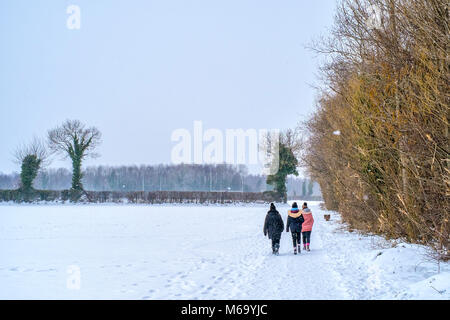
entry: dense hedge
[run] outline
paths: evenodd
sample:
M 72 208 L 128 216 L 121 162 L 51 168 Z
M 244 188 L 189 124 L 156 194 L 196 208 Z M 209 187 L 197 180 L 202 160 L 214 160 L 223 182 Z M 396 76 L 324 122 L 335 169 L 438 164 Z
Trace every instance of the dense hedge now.
M 327 52 L 326 62 L 321 67 L 324 82 L 320 90 L 317 110 L 304 126 L 309 132 L 302 159 L 311 177 L 319 182 L 327 209 L 340 211 L 344 221 L 356 229 L 384 235 L 388 238 L 397 238 L 433 246 L 443 259 L 450 259 L 450 146 L 449 126 L 450 120 L 449 7 L 448 0 L 341 0 L 330 38 L 317 45 L 318 52 Z M 378 11 L 374 18 L 374 7 Z
M 120 203 L 124 202 L 133 203 L 162 204 L 161 203 L 223 203 L 243 202 L 247 203 L 258 202 L 270 202 L 279 200 L 273 192 L 254 193 L 252 192 L 191 192 L 163 191 L 141 192 L 87 191 L 78 197 L 80 202 L 93 203 Z M 19 202 L 59 201 L 71 201 L 74 197 L 70 190 L 55 191 L 45 190 L 35 190 L 31 193 L 27 194 L 23 194 L 20 190 L 0 190 L 0 202 L 10 201 Z
M 0 190 L 0 202 L 10 201 L 19 202 L 47 201 L 54 201 L 58 200 L 65 201 L 69 199 L 69 191 L 67 190 L 60 191 L 42 190 L 33 190 L 32 192 L 26 193 L 16 189 L 17 190 Z

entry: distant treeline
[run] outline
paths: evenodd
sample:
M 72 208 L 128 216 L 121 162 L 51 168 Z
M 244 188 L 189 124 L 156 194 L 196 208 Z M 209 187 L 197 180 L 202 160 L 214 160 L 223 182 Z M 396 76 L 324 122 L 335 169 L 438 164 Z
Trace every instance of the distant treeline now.
M 266 184 L 266 176 L 248 174 L 246 166 L 235 166 L 226 164 L 212 165 L 178 164 L 180 165 L 162 165 L 122 166 L 118 167 L 104 166 L 89 167 L 84 170 L 82 180 L 85 189 L 91 191 L 118 191 L 122 192 L 145 191 L 207 191 L 218 192 L 222 191 L 251 192 L 256 193 L 272 190 L 272 187 Z M 72 174 L 68 169 L 62 168 L 57 169 L 49 168 L 40 171 L 34 182 L 34 188 L 40 190 L 70 190 Z M 289 195 L 307 196 L 320 195 L 317 185 L 305 179 L 293 178 L 288 178 L 287 184 Z M 20 181 L 19 174 L 0 174 L 0 189 L 15 189 L 19 187 Z

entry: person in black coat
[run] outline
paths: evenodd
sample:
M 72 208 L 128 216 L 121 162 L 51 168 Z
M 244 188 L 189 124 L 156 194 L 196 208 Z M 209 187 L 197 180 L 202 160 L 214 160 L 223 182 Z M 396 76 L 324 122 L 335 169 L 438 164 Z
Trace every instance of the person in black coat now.
M 302 225 L 304 221 L 304 218 L 296 202 L 294 202 L 291 209 L 288 211 L 288 215 L 286 228 L 286 232 L 291 231 L 294 249 L 294 254 L 296 254 L 301 252 L 301 237 Z
M 264 236 L 268 235 L 268 236 L 272 241 L 272 248 L 273 254 L 278 254 L 279 251 L 281 235 L 284 229 L 284 225 L 282 217 L 276 209 L 275 205 L 271 202 L 270 209 L 266 216 L 264 225 L 263 230 Z

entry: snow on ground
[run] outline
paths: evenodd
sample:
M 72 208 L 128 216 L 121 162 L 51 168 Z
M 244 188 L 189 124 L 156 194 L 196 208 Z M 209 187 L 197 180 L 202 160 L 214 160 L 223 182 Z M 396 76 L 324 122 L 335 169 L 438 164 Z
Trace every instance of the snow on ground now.
M 262 235 L 262 227 L 267 208 L 261 205 L 210 206 L 84 205 L 0 205 L 0 299 L 314 299 L 450 299 L 450 268 L 448 263 L 441 263 L 439 275 L 436 262 L 428 260 L 424 247 L 400 243 L 395 246 L 379 237 L 365 236 L 345 230 L 337 213 L 331 212 L 332 220 L 326 223 L 318 203 L 310 203 L 316 222 L 312 235 L 312 251 L 293 256 L 290 234 L 282 233 L 280 256 L 272 256 L 269 240 Z M 280 204 L 278 208 L 285 220 L 288 206 Z

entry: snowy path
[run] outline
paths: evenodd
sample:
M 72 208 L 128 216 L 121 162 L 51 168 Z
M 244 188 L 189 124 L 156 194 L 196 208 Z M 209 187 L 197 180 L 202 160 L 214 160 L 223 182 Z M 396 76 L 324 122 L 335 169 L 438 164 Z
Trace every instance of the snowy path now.
M 280 256 L 272 256 L 269 240 L 262 235 L 262 226 L 267 209 L 265 206 L 155 206 L 99 205 L 86 206 L 54 205 L 25 206 L 0 205 L 0 299 L 39 299 L 43 298 L 82 299 L 354 299 L 413 298 L 425 293 L 425 297 L 450 299 L 449 264 L 440 267 L 445 272 L 437 277 L 435 264 L 424 260 L 421 248 L 403 244 L 395 248 L 384 248 L 373 239 L 387 246 L 377 237 L 365 237 L 344 231 L 338 222 L 339 216 L 334 214 L 331 222 L 325 222 L 317 202 L 310 206 L 316 220 L 312 235 L 312 251 L 293 256 L 290 233 L 282 233 Z M 80 270 L 80 289 L 67 286 L 70 265 Z M 280 205 L 278 209 L 285 220 L 288 205 Z
M 290 233 L 282 233 L 280 256 L 271 255 L 270 242 L 267 238 L 261 237 L 260 229 L 251 237 L 237 241 L 233 244 L 234 250 L 228 253 L 225 260 L 230 261 L 231 269 L 235 271 L 230 274 L 233 282 L 238 283 L 238 290 L 233 298 L 239 298 L 250 299 L 254 298 L 263 299 L 272 299 L 276 297 L 280 299 L 322 299 L 326 298 L 341 299 L 350 298 L 340 286 L 339 275 L 333 272 L 328 256 L 323 248 L 324 244 L 321 238 L 321 220 L 318 221 L 311 240 L 313 249 L 310 253 L 304 251 L 299 255 L 293 255 L 292 242 Z M 236 253 L 241 254 L 241 259 L 233 263 Z M 219 292 L 227 292 L 225 288 Z

